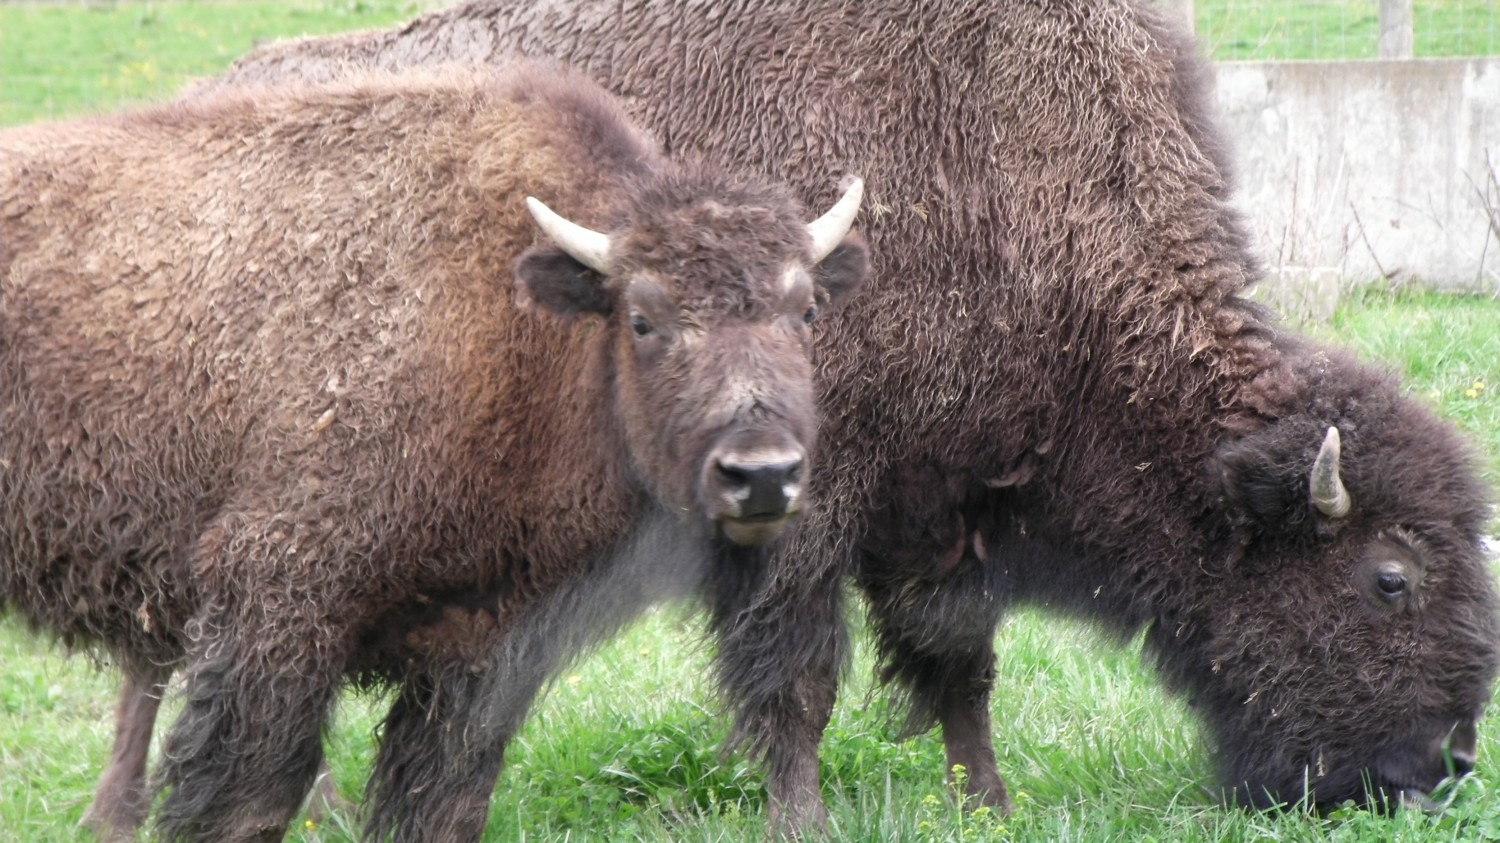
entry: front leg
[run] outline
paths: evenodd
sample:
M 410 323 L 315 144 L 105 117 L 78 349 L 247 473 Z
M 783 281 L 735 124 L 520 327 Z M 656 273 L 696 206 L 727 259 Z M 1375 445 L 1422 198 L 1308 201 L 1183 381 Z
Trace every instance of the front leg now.
M 185 627 L 189 640 L 182 709 L 164 741 L 157 776 L 159 789 L 166 791 L 155 820 L 160 838 L 171 843 L 245 843 L 280 840 L 303 803 L 323 761 L 321 734 L 342 679 L 353 638 L 348 619 L 361 616 L 360 589 L 366 585 L 350 567 L 338 564 L 347 548 L 318 521 L 300 522 L 288 513 L 303 509 L 290 500 L 280 507 L 264 507 L 265 498 L 254 497 L 256 505 L 226 506 L 218 522 L 203 533 L 193 555 L 198 601 L 196 611 Z
M 994 580 L 997 575 L 971 547 L 963 547 L 956 564 L 942 564 L 952 551 L 924 556 L 931 562 L 919 563 L 916 553 L 879 557 L 868 553 L 860 564 L 859 581 L 867 596 L 885 681 L 894 683 L 905 692 L 909 705 L 907 733 L 923 732 L 936 721 L 942 728 L 950 782 L 954 782 L 954 767 L 961 766 L 966 807 L 988 806 L 1010 811 L 1009 797 L 996 761 L 989 710 L 994 674 L 993 640 L 1004 601 L 1004 584 Z
M 829 572 L 818 578 L 769 575 L 779 561 L 748 551 L 728 551 L 735 558 L 723 560 L 710 584 L 711 626 L 717 642 L 717 665 L 721 690 L 737 714 L 730 744 L 747 744 L 752 753 L 762 756 L 768 772 L 768 824 L 772 833 L 797 836 L 826 827 L 827 814 L 820 794 L 818 747 L 835 703 L 838 676 L 847 648 L 838 575 Z
M 237 625 L 196 646 L 185 681 L 185 706 L 165 740 L 159 774 L 160 787 L 167 792 L 156 821 L 162 840 L 201 843 L 243 843 L 280 841 L 311 787 L 322 760 L 321 732 L 341 678 L 341 661 L 322 657 L 317 644 L 295 653 L 282 649 L 291 642 L 327 641 L 328 631 L 279 617 L 280 625 L 254 624 L 252 633 Z M 267 645 L 266 636 L 284 640 Z
M 364 839 L 411 843 L 473 843 L 481 838 L 488 816 L 489 804 L 503 761 L 506 746 L 523 719 L 540 682 L 523 691 L 519 688 L 500 689 L 468 671 L 458 669 L 439 674 L 409 675 L 383 724 L 378 759 L 367 788 L 366 803 L 369 808 Z M 504 724 L 490 720 L 487 714 L 495 700 L 486 700 L 486 689 L 526 700 L 506 715 Z
M 479 605 L 446 608 L 440 620 L 411 630 L 404 638 L 406 668 L 399 696 L 383 723 L 379 752 L 365 797 L 369 809 L 364 838 L 399 843 L 472 843 L 481 837 L 507 745 L 521 727 L 542 686 L 557 671 L 559 664 L 594 641 L 589 623 L 598 620 L 597 601 L 587 585 L 578 593 L 558 593 L 523 612 L 509 613 Z
M 1006 786 L 998 771 L 989 708 L 994 676 L 994 653 L 987 643 L 982 652 L 950 654 L 949 663 L 945 668 L 950 677 L 937 693 L 936 716 L 942 730 L 950 785 L 957 786 L 956 769 L 963 768 L 962 782 L 966 807 L 990 806 L 1008 813 L 1011 807 Z

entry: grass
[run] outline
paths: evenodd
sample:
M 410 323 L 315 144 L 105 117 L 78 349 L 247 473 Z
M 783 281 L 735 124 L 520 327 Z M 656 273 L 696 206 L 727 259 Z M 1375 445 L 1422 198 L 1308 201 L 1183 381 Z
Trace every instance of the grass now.
M 273 39 L 389 26 L 452 0 L 153 0 L 149 2 L 79 1 L 71 2 L 0 2 L 0 126 L 61 117 L 169 96 L 193 79 L 218 73 L 256 44 Z M 1195 0 L 1196 26 L 1206 48 L 1215 59 L 1355 59 L 1375 57 L 1378 28 L 1378 0 Z M 1500 52 L 1500 5 L 1493 0 L 1414 0 L 1415 53 L 1419 56 L 1493 55 Z
M 184 0 L 148 2 L 0 3 L 0 126 L 73 115 L 84 111 L 113 109 L 129 103 L 169 96 L 193 79 L 215 74 L 258 44 L 272 39 L 383 27 L 414 17 L 428 4 L 411 0 L 258 0 L 254 2 L 194 2 Z
M 1313 841 L 1500 839 L 1500 801 L 1487 795 L 1488 778 L 1470 780 L 1456 810 L 1439 818 L 1409 812 L 1390 819 L 1352 810 L 1323 821 L 1300 814 L 1255 814 L 1221 808 L 1212 794 L 1211 772 L 1190 716 L 1152 681 L 1135 644 L 1119 647 L 1074 624 L 1027 611 L 1009 619 L 999 634 L 1001 685 L 994 704 L 1002 767 L 1016 796 L 1017 810 L 1010 818 L 960 812 L 942 780 L 943 753 L 935 734 L 898 741 L 882 694 L 868 684 L 869 654 L 862 647 L 824 743 L 823 772 L 833 839 L 868 841 L 1060 840 Z M 761 838 L 765 798 L 760 777 L 742 758 L 718 756 L 724 726 L 709 702 L 705 662 L 691 617 L 661 610 L 559 679 L 517 738 L 495 796 L 485 841 L 749 841 Z M 77 825 L 107 751 L 112 680 L 84 659 L 65 660 L 11 622 L 0 623 L 0 823 L 15 839 L 40 843 L 83 843 L 92 838 Z M 371 737 L 381 700 L 350 695 L 327 742 L 335 778 L 345 796 L 357 796 L 373 756 Z M 310 843 L 354 841 L 355 819 L 340 813 L 315 826 L 299 818 L 288 839 Z M 1495 729 L 1483 733 L 1481 753 L 1494 757 Z
M 1373 0 L 1196 0 L 1194 13 L 1197 33 L 1216 60 L 1300 60 L 1375 59 L 1379 33 L 1379 1 Z M 1413 0 L 1414 54 L 1419 57 L 1492 55 L 1500 50 L 1500 7 L 1492 0 Z
M 936 734 L 898 741 L 884 695 L 869 684 L 870 654 L 861 648 L 825 740 L 822 770 L 834 838 L 875 841 L 1065 840 L 1322 841 L 1500 839 L 1500 779 L 1491 760 L 1500 757 L 1500 728 L 1492 718 L 1481 727 L 1481 768 L 1442 817 L 1406 813 L 1392 819 L 1351 811 L 1326 819 L 1225 810 L 1214 799 L 1209 764 L 1190 715 L 1159 689 L 1133 643 L 1123 646 L 1056 618 L 1027 611 L 1011 617 L 998 634 L 1000 687 L 993 706 L 1001 763 L 1019 806 L 1009 819 L 960 812 L 942 782 L 943 753 Z M 694 618 L 662 610 L 559 678 L 515 741 L 494 799 L 486 841 L 580 840 L 731 841 L 759 839 L 764 813 L 763 779 L 741 756 L 719 757 L 724 725 L 710 698 Z M 389 25 L 418 12 L 417 4 L 384 0 L 296 2 L 0 3 L 0 125 L 61 116 L 167 95 L 195 76 L 215 73 L 260 39 Z M 42 843 L 92 840 L 78 825 L 109 747 L 115 678 L 83 657 L 66 658 L 11 618 L 0 623 L 0 838 Z M 1500 304 L 1492 300 L 1367 292 L 1346 300 L 1329 323 L 1310 329 L 1401 371 L 1413 394 L 1470 431 L 1486 457 L 1490 480 L 1500 480 Z M 1314 4 L 1196 0 L 1200 31 L 1222 58 L 1247 45 L 1271 57 L 1304 57 L 1277 34 L 1297 30 L 1364 32 L 1369 22 L 1349 23 L 1353 4 L 1330 0 Z M 328 746 L 336 780 L 345 796 L 358 796 L 373 756 L 372 734 L 384 701 L 353 694 L 343 701 Z M 1419 52 L 1493 52 L 1454 38 L 1423 48 L 1422 21 L 1463 17 L 1463 32 L 1494 31 L 1494 5 L 1418 0 Z M 299 821 L 291 840 L 352 841 L 353 819 L 337 814 L 314 828 Z M 1233 27 L 1219 21 L 1235 10 L 1267 14 L 1243 15 Z

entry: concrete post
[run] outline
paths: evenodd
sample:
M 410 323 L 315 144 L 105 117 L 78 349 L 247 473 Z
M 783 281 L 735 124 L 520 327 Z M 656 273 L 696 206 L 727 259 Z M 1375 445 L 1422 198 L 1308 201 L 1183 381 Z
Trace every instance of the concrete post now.
M 1413 0 L 1381 0 L 1379 11 L 1379 27 L 1378 58 L 1383 59 L 1409 59 L 1413 57 Z

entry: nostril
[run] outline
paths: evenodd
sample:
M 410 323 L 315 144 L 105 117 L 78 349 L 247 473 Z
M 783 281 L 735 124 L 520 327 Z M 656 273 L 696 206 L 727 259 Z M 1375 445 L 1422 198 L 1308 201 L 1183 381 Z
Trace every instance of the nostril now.
M 801 483 L 805 462 L 799 459 L 792 463 L 788 469 L 785 478 L 787 483 Z
M 738 487 L 767 488 L 778 488 L 790 482 L 799 482 L 803 468 L 803 459 L 781 462 L 717 462 L 716 467 L 721 479 L 727 483 Z
M 736 465 L 728 465 L 722 462 L 716 462 L 715 467 L 721 481 L 730 489 L 740 489 L 749 485 L 750 479 L 744 467 Z
M 1450 753 L 1448 760 L 1450 768 L 1450 775 L 1455 778 L 1466 776 L 1474 771 L 1476 764 L 1476 759 L 1472 754 L 1456 750 Z

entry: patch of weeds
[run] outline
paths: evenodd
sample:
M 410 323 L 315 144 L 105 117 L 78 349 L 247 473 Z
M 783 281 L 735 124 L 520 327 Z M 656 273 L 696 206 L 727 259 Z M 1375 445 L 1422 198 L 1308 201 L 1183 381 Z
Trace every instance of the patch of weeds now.
M 976 797 L 966 793 L 968 775 L 964 765 L 953 765 L 945 796 L 930 794 L 923 797 L 919 805 L 918 831 L 928 840 L 939 840 L 963 843 L 1004 839 L 1008 832 L 1005 815 L 990 806 L 979 805 Z M 1012 801 L 1014 812 L 1022 812 L 1030 802 L 1030 796 L 1022 791 L 1015 794 Z

